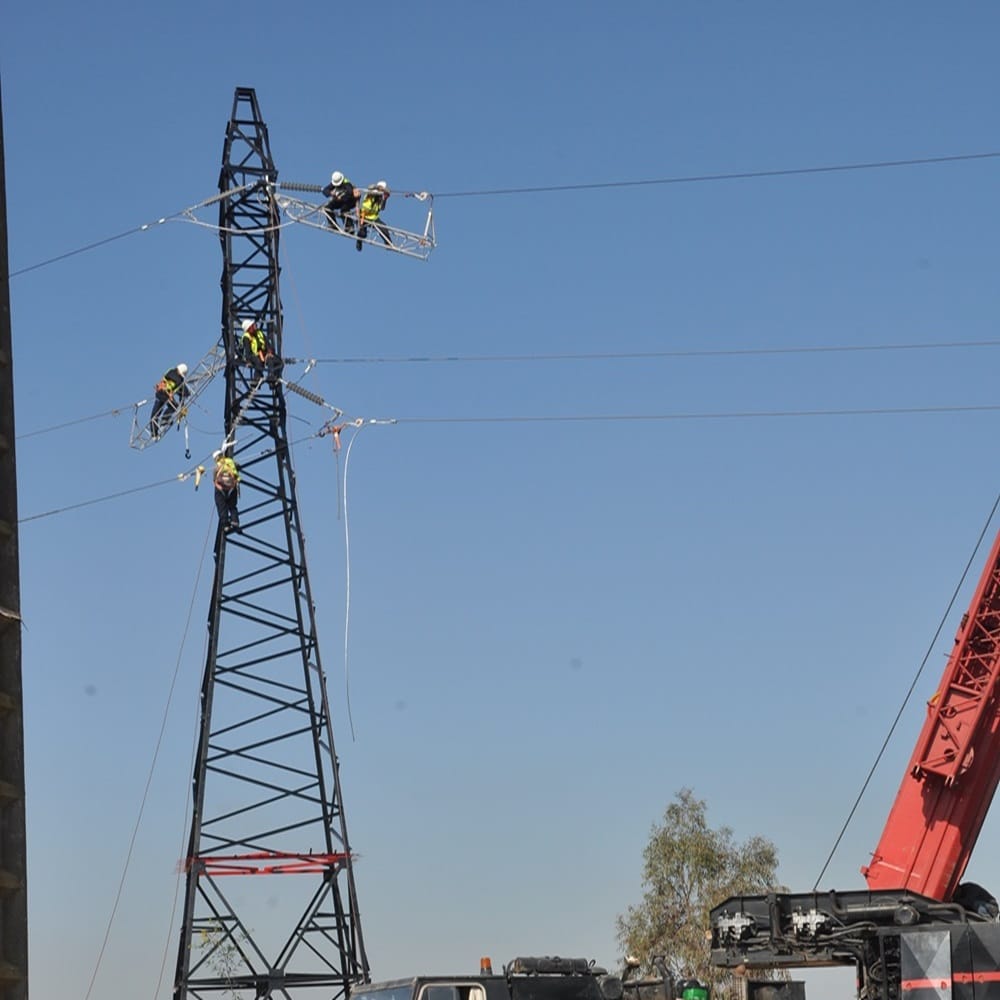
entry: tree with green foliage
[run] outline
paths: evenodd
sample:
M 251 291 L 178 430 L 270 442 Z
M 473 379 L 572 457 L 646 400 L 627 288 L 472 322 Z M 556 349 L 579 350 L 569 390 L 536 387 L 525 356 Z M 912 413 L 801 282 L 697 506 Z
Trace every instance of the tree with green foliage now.
M 639 974 L 655 974 L 654 958 L 660 958 L 675 979 L 694 977 L 710 987 L 716 996 L 726 995 L 733 982 L 730 972 L 710 966 L 709 911 L 730 896 L 741 894 L 759 894 L 779 889 L 776 878 L 778 857 L 776 845 L 761 836 L 753 836 L 743 843 L 735 843 L 730 827 L 709 828 L 705 802 L 696 798 L 691 789 L 682 789 L 666 809 L 662 823 L 654 825 L 643 855 L 643 901 L 616 919 L 617 935 L 626 955 L 633 955 L 640 961 Z

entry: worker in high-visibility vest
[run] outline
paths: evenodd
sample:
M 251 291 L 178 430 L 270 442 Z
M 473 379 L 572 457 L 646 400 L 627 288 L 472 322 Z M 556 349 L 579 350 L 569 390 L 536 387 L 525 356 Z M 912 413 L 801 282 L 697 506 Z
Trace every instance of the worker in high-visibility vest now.
M 166 372 L 154 388 L 155 396 L 150 416 L 149 429 L 150 436 L 155 442 L 169 423 L 171 417 L 178 412 L 190 392 L 184 381 L 188 370 L 187 364 L 181 363 Z M 168 413 L 163 415 L 164 408 L 168 408 Z
M 375 229 L 387 245 L 392 245 L 392 240 L 388 228 L 385 223 L 380 221 L 381 213 L 384 209 L 391 193 L 385 180 L 381 180 L 366 190 L 360 206 L 361 224 L 358 234 L 359 238 L 356 242 L 356 249 L 361 252 L 363 245 L 362 241 L 367 235 L 369 226 Z
M 244 361 L 252 367 L 260 374 L 264 373 L 265 367 L 270 351 L 266 336 L 254 319 L 244 319 L 241 324 L 242 329 L 241 348 Z
M 241 352 L 244 362 L 252 367 L 259 377 L 267 376 L 268 380 L 272 381 L 280 377 L 283 366 L 281 358 L 274 353 L 271 341 L 256 320 L 244 319 L 241 323 L 242 332 L 241 343 Z
M 240 471 L 234 459 L 220 450 L 214 453 L 215 465 L 213 480 L 215 489 L 215 501 L 223 531 L 227 533 L 239 529 L 238 504 L 240 476 Z
M 354 219 L 352 214 L 358 203 L 360 192 L 341 171 L 334 171 L 331 176 L 331 182 L 323 187 L 322 193 L 329 199 L 323 209 L 331 227 L 353 234 L 355 227 Z

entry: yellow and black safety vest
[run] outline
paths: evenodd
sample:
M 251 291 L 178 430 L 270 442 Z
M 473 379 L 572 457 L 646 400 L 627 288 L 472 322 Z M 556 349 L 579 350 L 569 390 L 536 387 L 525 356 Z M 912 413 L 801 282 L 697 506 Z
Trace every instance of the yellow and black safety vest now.
M 232 458 L 227 457 L 217 460 L 215 472 L 215 481 L 226 488 L 231 488 L 238 484 L 240 480 L 240 475 L 235 461 Z
M 266 354 L 266 339 L 262 331 L 255 327 L 250 331 L 246 331 L 243 336 L 244 341 L 249 345 L 250 349 L 261 361 L 265 360 Z
M 379 219 L 380 212 L 385 204 L 385 196 L 383 192 L 379 191 L 368 191 L 362 201 L 361 212 L 362 218 L 367 221 L 375 221 Z

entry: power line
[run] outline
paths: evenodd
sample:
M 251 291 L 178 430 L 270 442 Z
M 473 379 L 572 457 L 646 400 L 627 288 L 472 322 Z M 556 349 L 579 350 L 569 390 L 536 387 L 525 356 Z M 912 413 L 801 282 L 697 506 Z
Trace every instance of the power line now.
M 47 427 L 17 435 L 16 440 L 20 441 L 28 438 L 42 435 L 109 416 L 117 416 L 126 410 L 142 405 L 145 400 L 120 407 L 68 421 Z
M 924 343 L 857 345 L 839 345 L 652 351 L 486 355 L 366 356 L 308 359 L 310 364 L 410 364 L 543 362 L 566 361 L 649 360 L 662 359 L 771 356 L 806 354 L 862 353 L 987 348 L 1000 347 L 1000 340 L 950 341 Z M 129 404 L 17 435 L 17 441 L 46 434 L 103 418 L 119 416 L 123 412 L 145 404 L 145 399 Z M 285 365 L 306 363 L 307 359 L 290 357 L 285 359 Z
M 194 205 L 147 223 L 136 226 L 119 233 L 66 252 L 9 273 L 8 278 L 14 277 L 108 244 L 134 234 L 146 231 L 170 221 L 186 217 L 191 222 L 197 221 L 193 214 L 197 209 L 205 207 L 238 192 L 237 189 L 218 193 Z
M 166 479 L 105 495 L 25 517 L 18 519 L 18 523 L 24 523 L 60 514 L 85 507 L 95 505 L 126 496 L 149 490 L 173 483 L 184 482 L 200 473 L 204 473 L 204 468 L 196 465 L 185 472 Z M 288 442 L 288 447 L 294 447 L 301 443 L 321 436 L 321 432 L 316 432 Z M 259 457 L 263 458 L 273 453 L 273 449 L 262 453 Z M 374 423 L 381 421 L 368 421 Z
M 389 356 L 361 356 L 312 359 L 316 364 L 401 364 L 424 363 L 489 363 L 608 360 L 638 360 L 680 358 L 756 356 L 833 353 L 907 351 L 989 347 L 1000 347 L 1000 340 L 923 343 L 861 345 L 842 345 L 716 349 L 694 349 L 659 351 L 549 353 L 543 354 Z M 288 358 L 287 363 L 299 362 L 304 359 Z
M 476 190 L 436 193 L 434 198 L 483 197 L 520 194 L 561 192 L 660 185 L 685 184 L 855 171 L 980 160 L 1000 157 L 1000 152 L 949 155 L 941 156 L 795 168 L 694 175 L 627 181 L 600 182 Z
M 675 358 L 764 356 L 831 353 L 908 351 L 1000 347 L 1000 340 L 868 345 L 833 345 L 809 347 L 685 350 L 653 352 L 624 352 L 517 355 L 469 355 L 354 357 L 311 359 L 312 364 L 496 363 L 527 362 L 665 359 Z M 558 417 L 514 417 L 472 418 L 466 417 L 444 418 L 401 418 L 409 421 L 464 422 L 486 422 L 556 420 L 622 420 L 711 419 L 766 416 L 791 416 L 934 412 L 954 412 L 954 408 L 916 408 L 899 410 L 877 408 L 869 410 L 793 411 L 772 411 L 757 413 L 680 414 L 653 416 L 628 415 L 610 416 L 591 415 Z M 17 440 L 38 436 L 110 416 L 115 416 L 144 402 L 134 403 L 17 435 Z M 285 364 L 301 363 L 304 359 L 287 358 Z
M 48 517 L 89 506 L 98 504 L 129 495 L 145 491 L 172 483 L 176 483 L 180 480 L 176 476 L 168 479 L 121 491 L 32 515 L 17 519 L 19 524 L 28 522 Z
M 731 411 L 647 414 L 530 415 L 431 417 L 394 417 L 391 422 L 398 424 L 481 424 L 536 423 L 613 422 L 663 422 L 676 421 L 827 417 L 938 414 L 1000 411 L 1000 404 L 976 405 L 854 408 L 803 410 Z
M 999 158 L 1000 152 L 975 153 L 794 168 L 681 176 L 623 181 L 594 182 L 446 192 L 435 194 L 435 198 L 487 197 L 537 193 L 571 192 L 575 191 L 699 183 L 821 174 L 963 162 Z M 63 253 L 9 273 L 9 279 L 89 251 L 191 213 L 194 209 L 208 205 L 220 196 L 215 196 L 194 206 Z
M 741 420 L 789 418 L 946 414 L 1000 411 L 1000 404 L 976 405 L 854 408 L 780 411 L 718 411 L 660 414 L 610 414 L 477 416 L 371 418 L 362 420 L 357 426 L 372 424 L 492 424 L 632 422 L 658 422 L 712 420 Z M 189 478 L 187 474 L 124 490 L 20 518 L 18 524 L 41 519 L 152 489 Z M 318 432 L 288 443 L 292 446 L 322 435 Z
M 12 278 L 100 247 L 134 234 L 148 230 L 153 226 L 166 222 L 169 218 L 161 218 L 155 222 L 141 225 L 111 236 L 63 253 L 9 273 L 9 277 Z

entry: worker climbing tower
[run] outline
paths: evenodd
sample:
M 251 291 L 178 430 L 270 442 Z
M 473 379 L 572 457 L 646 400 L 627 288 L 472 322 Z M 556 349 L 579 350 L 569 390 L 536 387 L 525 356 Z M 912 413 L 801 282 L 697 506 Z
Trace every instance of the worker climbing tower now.
M 201 727 L 193 778 L 193 809 L 186 865 L 186 891 L 174 989 L 175 999 L 227 996 L 242 998 L 338 998 L 369 979 L 325 681 L 321 663 L 287 435 L 284 390 L 278 362 L 260 373 L 241 359 L 242 322 L 252 319 L 267 336 L 276 360 L 282 357 L 282 313 L 279 293 L 277 176 L 254 90 L 238 87 L 225 139 L 219 197 L 219 228 L 224 260 L 222 276 L 222 342 L 226 354 L 225 447 L 240 469 L 239 531 L 216 530 L 215 575 L 208 621 L 208 647 L 201 697 Z

